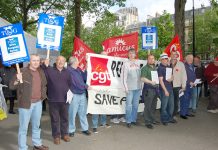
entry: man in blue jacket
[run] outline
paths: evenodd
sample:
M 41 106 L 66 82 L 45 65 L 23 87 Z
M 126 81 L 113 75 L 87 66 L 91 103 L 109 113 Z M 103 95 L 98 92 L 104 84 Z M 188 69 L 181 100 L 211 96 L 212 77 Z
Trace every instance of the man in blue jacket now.
M 69 133 L 70 137 L 73 137 L 76 129 L 75 120 L 77 113 L 78 113 L 82 130 L 82 133 L 86 135 L 90 135 L 91 134 L 89 130 L 88 131 L 89 125 L 87 119 L 87 105 L 86 90 L 90 88 L 86 83 L 85 85 L 83 73 L 78 67 L 79 66 L 79 62 L 77 58 L 75 57 L 70 57 L 69 60 L 69 64 L 68 71 L 70 72 L 72 84 L 70 88 L 73 94 L 73 99 L 70 105 L 69 110 Z
M 184 97 L 182 99 L 181 97 L 180 106 L 180 117 L 183 119 L 189 119 L 186 117 L 193 117 L 194 115 L 189 113 L 188 110 L 191 98 L 192 98 L 193 91 L 193 87 L 195 87 L 194 81 L 196 80 L 196 76 L 194 71 L 193 60 L 193 55 L 187 55 L 186 58 L 185 66 L 187 77 L 186 85 L 186 89 L 184 93 Z

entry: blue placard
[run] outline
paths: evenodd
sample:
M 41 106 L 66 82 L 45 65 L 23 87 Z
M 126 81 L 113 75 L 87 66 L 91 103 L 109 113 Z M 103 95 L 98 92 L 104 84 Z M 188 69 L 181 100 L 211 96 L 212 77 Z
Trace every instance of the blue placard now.
M 142 38 L 142 49 L 149 50 L 157 49 L 158 47 L 158 41 L 157 28 L 155 27 L 143 27 L 141 28 Z
M 62 47 L 62 37 L 64 25 L 64 17 L 60 16 L 57 16 L 49 14 L 43 14 L 43 13 L 39 15 L 38 27 L 37 38 L 36 48 L 55 50 L 56 50 L 60 51 Z
M 16 23 L 18 24 L 14 24 L 6 26 L 0 28 L 0 49 L 2 62 L 5 66 L 9 66 L 14 64 L 29 61 L 30 58 L 29 57 L 28 50 L 26 44 L 26 42 L 24 36 L 22 25 L 21 23 Z

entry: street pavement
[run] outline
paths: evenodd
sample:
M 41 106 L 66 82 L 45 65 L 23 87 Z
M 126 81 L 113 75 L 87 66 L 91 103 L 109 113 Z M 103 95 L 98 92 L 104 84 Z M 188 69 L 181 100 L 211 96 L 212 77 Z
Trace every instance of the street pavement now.
M 82 134 L 78 129 L 74 137 L 72 137 L 70 142 L 67 143 L 62 140 L 60 145 L 54 145 L 51 133 L 50 119 L 48 113 L 49 112 L 44 112 L 41 122 L 41 127 L 42 131 L 41 135 L 43 142 L 43 144 L 49 146 L 50 150 L 218 150 L 218 114 L 212 114 L 207 112 L 206 108 L 208 101 L 206 98 L 201 98 L 199 104 L 196 116 L 185 120 L 178 118 L 178 124 L 170 124 L 167 126 L 160 125 L 156 125 L 154 129 L 147 129 L 144 125 L 143 120 L 143 116 L 139 114 L 139 125 L 135 126 L 130 129 L 126 127 L 125 123 L 115 124 L 111 124 L 111 128 L 104 128 L 102 127 L 98 128 L 99 133 L 96 134 L 92 133 L 91 136 L 86 136 Z M 0 121 L 0 150 L 17 150 L 18 148 L 17 144 L 18 122 L 18 114 L 12 115 L 9 114 L 8 119 Z M 31 135 L 31 130 L 28 130 L 28 141 L 29 149 L 32 150 Z M 156 113 L 159 119 L 159 109 Z M 89 122 L 91 125 L 90 115 L 89 117 Z M 79 123 L 77 119 L 77 124 Z M 30 125 L 29 129 L 31 129 Z

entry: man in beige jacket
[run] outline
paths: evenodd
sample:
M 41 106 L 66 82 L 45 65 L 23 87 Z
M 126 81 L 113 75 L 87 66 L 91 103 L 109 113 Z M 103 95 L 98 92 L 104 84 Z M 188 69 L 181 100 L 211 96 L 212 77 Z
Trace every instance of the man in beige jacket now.
M 180 99 L 179 97 L 179 93 L 183 91 L 185 91 L 187 78 L 185 67 L 183 63 L 184 62 L 179 61 L 177 55 L 178 57 L 178 53 L 176 52 L 171 52 L 171 65 L 173 68 L 173 78 L 174 76 L 173 85 L 174 101 L 174 110 L 173 115 L 175 120 L 176 119 L 176 115 L 178 111 L 178 107 L 179 99 Z

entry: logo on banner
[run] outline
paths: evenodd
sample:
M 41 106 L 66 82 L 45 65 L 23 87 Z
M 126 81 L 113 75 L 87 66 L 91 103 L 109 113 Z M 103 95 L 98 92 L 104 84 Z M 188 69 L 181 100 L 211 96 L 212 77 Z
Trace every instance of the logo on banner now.
M 1 31 L 2 35 L 5 36 L 9 36 L 13 34 L 17 33 L 17 29 L 15 28 L 12 27 L 14 26 L 6 26 L 8 27 L 4 27 L 4 31 Z
M 92 68 L 91 71 L 91 86 L 110 86 L 111 84 L 111 80 L 108 70 L 107 66 L 108 62 L 108 59 L 104 58 L 92 57 L 90 59 Z

